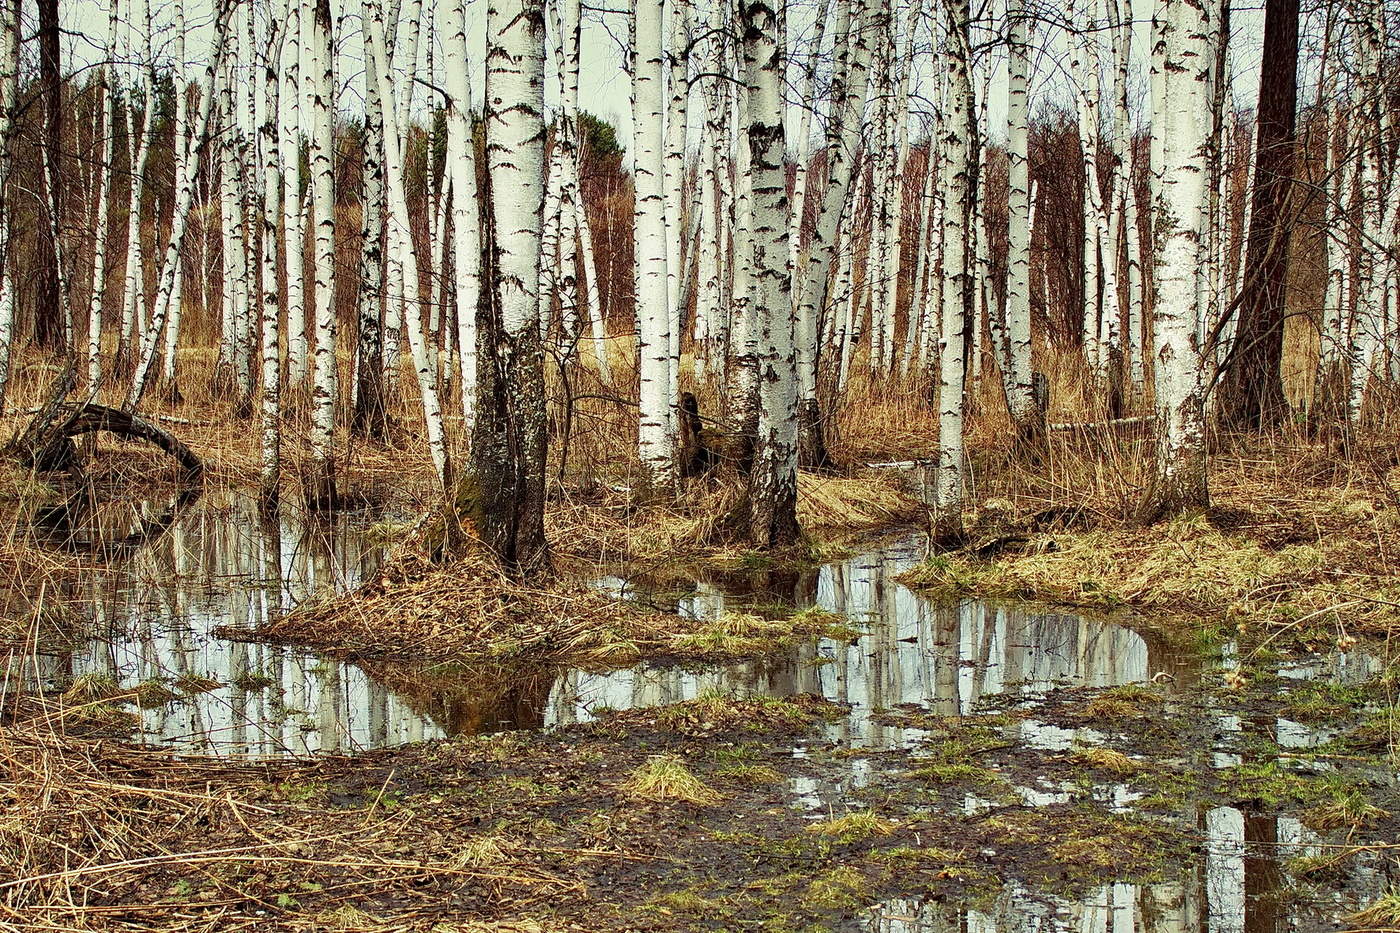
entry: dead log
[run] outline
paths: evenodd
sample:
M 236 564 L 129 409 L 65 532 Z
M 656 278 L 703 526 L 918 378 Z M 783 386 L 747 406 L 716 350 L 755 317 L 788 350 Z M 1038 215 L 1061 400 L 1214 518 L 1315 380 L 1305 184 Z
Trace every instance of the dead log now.
M 6 446 L 9 455 L 42 471 L 66 470 L 79 478 L 83 467 L 73 438 L 97 432 L 106 432 L 121 438 L 149 443 L 168 454 L 182 468 L 181 483 L 187 485 L 198 485 L 203 480 L 204 466 L 200 457 L 171 433 L 130 412 L 90 402 L 76 404 L 62 403 L 43 406 L 23 432 Z

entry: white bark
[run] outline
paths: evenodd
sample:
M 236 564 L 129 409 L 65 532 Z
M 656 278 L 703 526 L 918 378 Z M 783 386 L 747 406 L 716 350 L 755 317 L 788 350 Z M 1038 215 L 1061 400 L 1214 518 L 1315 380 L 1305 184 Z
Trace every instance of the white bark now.
M 759 421 L 750 491 L 751 538 L 760 545 L 787 544 L 796 539 L 797 402 L 794 343 L 795 318 L 790 291 L 787 188 L 784 166 L 785 145 L 782 101 L 779 88 L 784 62 L 772 0 L 741 0 L 746 82 L 746 133 L 751 159 L 755 320 L 758 342 Z
M 391 229 L 397 228 L 397 237 L 402 245 L 401 255 L 407 289 L 404 321 L 422 400 L 428 444 L 439 480 L 445 489 L 450 487 L 451 475 L 433 359 L 423 325 L 423 312 L 418 286 L 418 267 L 411 229 L 404 180 L 404 166 L 400 141 L 402 137 L 395 108 L 385 107 L 384 112 L 383 146 Z M 393 89 L 384 37 L 383 14 L 377 0 L 367 0 L 363 5 L 367 44 L 375 63 L 381 99 L 392 100 Z
M 1153 23 L 1153 68 L 1154 96 L 1152 164 L 1156 240 L 1153 315 L 1155 393 L 1159 422 L 1157 495 L 1168 510 L 1204 503 L 1205 487 L 1204 462 L 1203 363 L 1196 339 L 1198 269 L 1202 260 L 1203 208 L 1206 200 L 1211 129 L 1210 98 L 1213 62 L 1210 46 L 1210 13 L 1198 0 L 1158 0 Z
M 634 215 L 637 348 L 639 363 L 639 450 L 645 481 L 650 489 L 662 493 L 674 487 L 675 453 L 671 411 L 674 397 L 671 383 L 663 151 L 662 24 L 662 0 L 634 0 L 635 44 L 633 71 L 633 139 L 635 191 Z
M 1007 251 L 1006 328 L 1007 356 L 1004 362 L 1003 378 L 1009 411 L 1017 429 L 1026 430 L 1036 412 L 1033 384 L 1031 333 L 1031 195 L 1029 173 L 1029 130 L 1027 101 L 1029 69 L 1026 0 L 1013 0 L 1008 12 L 1009 40 L 1007 118 L 1008 189 L 1009 193 Z
M 448 96 L 447 123 L 448 132 L 447 155 L 452 187 L 453 267 L 460 363 L 461 407 L 468 437 L 474 420 L 477 376 L 476 317 L 481 287 L 480 225 L 474 143 L 471 137 L 469 114 L 470 101 L 465 6 L 463 0 L 452 0 L 445 4 L 446 14 L 443 31 Z
M 174 0 L 175 36 L 174 61 L 174 84 L 176 92 L 174 120 L 175 173 L 177 190 L 186 183 L 188 174 L 195 170 L 189 165 L 193 143 L 188 115 L 188 101 L 185 70 L 186 26 L 183 0 Z M 176 266 L 164 336 L 163 379 L 172 393 L 176 392 L 176 375 L 177 353 L 183 317 L 184 265 L 182 260 Z
M 10 375 L 12 343 L 14 338 L 15 286 L 10 270 L 11 217 L 6 189 L 13 163 L 13 141 L 15 126 L 15 108 L 18 95 L 20 60 L 20 4 L 0 6 L 0 408 L 3 408 Z
M 946 209 L 944 214 L 942 322 L 940 352 L 938 453 L 934 486 L 936 521 L 944 535 L 960 535 L 963 497 L 963 428 L 966 380 L 965 349 L 972 308 L 972 286 L 965 232 L 974 221 L 975 209 L 972 200 L 975 167 L 971 150 L 976 134 L 969 69 L 970 52 L 967 32 L 970 13 L 967 0 L 950 0 L 946 10 L 949 17 L 947 62 L 949 86 L 947 115 L 943 138 Z
M 309 23 L 304 23 L 305 4 L 298 0 L 292 0 L 289 5 L 279 99 L 279 154 L 282 160 L 282 198 L 284 250 L 285 259 L 288 385 L 298 387 L 304 385 L 308 370 L 308 347 L 305 298 L 305 230 L 306 214 L 303 209 L 301 156 L 302 114 L 310 112 L 300 106 L 303 83 L 309 83 L 302 75 L 302 64 L 305 58 L 302 38 L 309 34 Z
M 842 251 L 843 264 L 850 256 L 849 233 L 854 224 L 856 198 L 847 206 L 861 135 L 862 112 L 869 89 L 871 50 L 864 28 L 870 16 L 871 0 L 838 0 L 834 37 L 835 56 L 831 106 L 834 113 L 827 123 L 826 140 L 827 176 L 808 250 L 805 282 L 796 296 L 797 312 L 796 331 L 799 404 L 804 424 L 820 417 L 818 396 L 819 324 L 824 315 L 830 317 L 835 313 L 829 309 L 828 292 L 833 256 L 839 240 L 847 239 Z M 838 385 L 848 371 L 851 323 L 848 318 L 840 329 Z M 848 217 L 843 227 L 842 215 Z
M 329 0 L 303 0 L 302 21 L 309 23 L 308 74 L 302 76 L 312 98 L 309 156 L 314 227 L 314 289 L 312 297 L 315 325 L 312 402 L 311 449 L 313 464 L 313 498 L 334 500 L 332 450 L 339 393 L 338 360 L 338 326 L 334 308 L 333 273 L 336 222 L 334 214 L 334 109 L 331 53 L 332 43 Z
M 127 408 L 135 408 L 145 392 L 160 343 L 159 338 L 165 325 L 172 298 L 177 268 L 181 262 L 184 239 L 195 198 L 195 166 L 199 165 L 210 135 L 209 127 L 216 83 L 224 59 L 225 41 L 223 33 L 217 33 L 214 48 L 200 88 L 200 107 L 194 131 L 195 146 L 191 152 L 191 169 L 183 178 L 173 206 L 171 232 L 158 278 L 155 299 L 150 321 L 140 345 L 142 350 L 126 402 Z M 220 3 L 220 12 L 227 12 L 227 5 Z
M 118 95 L 112 92 L 110 74 L 113 65 L 109 64 L 99 72 L 98 97 L 95 107 L 99 112 L 105 107 L 108 115 L 103 136 L 102 164 L 99 169 L 93 195 L 97 199 L 92 279 L 88 324 L 88 381 L 90 391 L 95 391 L 102 379 L 102 363 L 101 344 L 107 270 L 106 256 L 109 232 L 109 203 L 115 151 L 116 128 L 121 109 Z M 109 8 L 107 51 L 109 60 L 116 63 L 117 5 L 114 1 Z
M 281 367 L 279 337 L 281 311 L 277 263 L 281 186 L 281 158 L 278 147 L 279 125 L 279 67 L 281 63 L 277 43 L 286 39 L 282 24 L 275 20 L 271 24 L 270 48 L 266 53 L 261 83 L 264 109 L 260 133 L 262 147 L 261 276 L 261 488 L 263 501 L 269 504 L 277 502 L 280 478 L 281 402 Z M 300 0 L 288 0 L 287 6 L 295 6 Z

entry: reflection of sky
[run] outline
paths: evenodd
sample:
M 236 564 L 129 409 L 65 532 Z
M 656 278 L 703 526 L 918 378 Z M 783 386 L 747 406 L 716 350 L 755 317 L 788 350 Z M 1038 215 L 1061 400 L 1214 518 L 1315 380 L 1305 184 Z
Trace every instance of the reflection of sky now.
M 917 561 L 919 554 L 909 546 L 895 545 L 820 568 L 813 604 L 845 616 L 870 634 L 850 642 L 827 639 L 786 657 L 748 662 L 696 672 L 646 666 L 599 675 L 575 674 L 561 679 L 552 695 L 548 722 L 565 723 L 589 718 L 600 708 L 618 709 L 683 702 L 710 690 L 728 693 L 782 695 L 813 693 L 851 706 L 851 715 L 833 728 L 834 737 L 877 746 L 905 745 L 908 731 L 871 722 L 872 714 L 910 704 L 938 714 L 967 714 L 983 697 L 1008 693 L 1030 697 L 1057 686 L 1112 686 L 1149 679 L 1147 644 L 1137 633 L 1118 625 L 1059 613 L 993 606 L 971 601 L 943 605 L 924 598 L 893 580 Z M 701 584 L 679 604 L 683 614 L 712 619 L 728 608 L 743 608 L 711 585 Z
M 161 540 L 139 552 L 115 586 L 105 576 L 85 580 L 74 596 L 89 602 L 95 637 L 70 658 L 47 656 L 32 660 L 24 675 L 28 682 L 36 676 L 49 688 L 86 673 L 106 674 L 126 688 L 154 679 L 179 692 L 181 677 L 217 681 L 219 687 L 140 711 L 143 739 L 196 751 L 264 755 L 365 748 L 438 737 L 443 734 L 355 666 L 323 659 L 305 651 L 221 640 L 211 634 L 221 625 L 251 626 L 321 590 L 353 587 L 377 559 L 377 550 L 363 546 L 344 520 L 332 525 L 306 521 L 288 509 L 275 529 L 263 526 L 247 502 L 239 500 L 222 508 L 210 501 L 193 507 Z
M 1335 929 L 1339 917 L 1371 901 L 1385 889 L 1385 879 L 1366 866 L 1353 863 L 1355 889 L 1344 900 L 1280 915 L 1275 908 L 1287 878 L 1278 871 L 1281 861 L 1321 851 L 1317 837 L 1290 816 L 1266 816 L 1221 806 L 1202 815 L 1206 862 L 1200 870 L 1191 865 L 1170 881 L 1152 884 L 1111 883 L 1095 887 L 1079 897 L 1061 897 L 1031 890 L 1016 882 L 1007 883 L 989 906 L 973 911 L 942 900 L 906 898 L 884 902 L 867 913 L 862 928 L 870 933 L 1281 933 L 1285 930 Z M 1246 820 L 1263 836 L 1275 838 L 1279 846 L 1246 846 Z M 1031 803 L 1055 802 L 1050 793 Z M 1122 865 L 1125 874 L 1135 866 Z

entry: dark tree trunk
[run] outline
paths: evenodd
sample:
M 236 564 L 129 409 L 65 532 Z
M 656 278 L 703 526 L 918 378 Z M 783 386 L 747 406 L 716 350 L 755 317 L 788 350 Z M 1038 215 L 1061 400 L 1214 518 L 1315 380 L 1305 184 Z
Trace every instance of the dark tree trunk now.
M 1276 427 L 1288 412 L 1282 384 L 1282 357 L 1291 225 L 1289 216 L 1296 137 L 1296 121 L 1299 0 L 1267 0 L 1262 70 L 1257 115 L 1257 145 L 1251 219 L 1245 259 L 1248 271 L 1238 309 L 1239 318 L 1235 339 L 1221 387 L 1220 418 L 1223 427 L 1236 430 L 1258 430 Z
M 61 350 L 67 346 L 60 297 L 60 277 L 57 248 L 50 231 L 61 225 L 61 142 L 62 120 L 58 0 L 38 0 L 40 68 L 44 110 L 43 152 L 51 167 L 53 190 L 49 191 L 46 172 L 39 172 L 41 202 L 53 218 L 53 224 L 41 223 L 38 230 L 35 323 L 35 340 L 42 347 Z

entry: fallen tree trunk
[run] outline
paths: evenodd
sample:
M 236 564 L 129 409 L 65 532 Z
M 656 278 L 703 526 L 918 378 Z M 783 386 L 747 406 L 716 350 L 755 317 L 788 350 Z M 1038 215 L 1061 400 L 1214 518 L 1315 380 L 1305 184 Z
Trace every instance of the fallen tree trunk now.
M 175 436 L 146 420 L 126 411 L 90 402 L 76 404 L 66 403 L 44 406 L 25 430 L 7 445 L 7 454 L 42 471 L 66 470 L 78 478 L 82 477 L 82 468 L 74 438 L 87 434 L 104 431 L 118 437 L 150 443 L 173 458 L 182 469 L 181 483 L 195 485 L 202 481 L 205 469 L 201 458 Z

